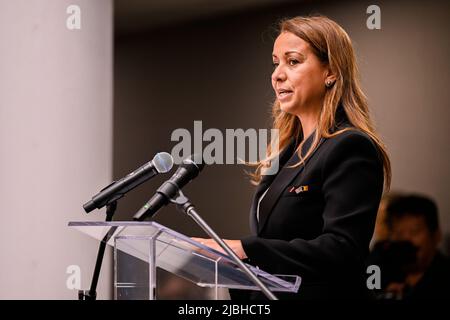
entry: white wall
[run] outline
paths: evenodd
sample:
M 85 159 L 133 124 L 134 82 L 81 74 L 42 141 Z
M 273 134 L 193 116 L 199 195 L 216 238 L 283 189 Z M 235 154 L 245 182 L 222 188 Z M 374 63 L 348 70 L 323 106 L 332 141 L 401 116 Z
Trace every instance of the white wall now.
M 80 265 L 82 277 L 81 288 L 88 289 L 97 251 L 97 243 L 74 230 L 69 230 L 67 223 L 72 220 L 104 220 L 104 214 L 94 213 L 88 216 L 83 213 L 82 204 L 111 180 L 112 172 L 112 37 L 113 27 L 112 14 L 113 8 L 111 0 L 82 1 L 78 0 L 0 0 L 0 284 L 0 299 L 77 299 L 77 292 L 66 289 L 66 268 L 70 265 Z M 81 7 L 81 30 L 70 30 L 66 28 L 67 8 L 71 3 Z M 99 298 L 110 298 L 111 261 L 107 256 L 99 286 Z

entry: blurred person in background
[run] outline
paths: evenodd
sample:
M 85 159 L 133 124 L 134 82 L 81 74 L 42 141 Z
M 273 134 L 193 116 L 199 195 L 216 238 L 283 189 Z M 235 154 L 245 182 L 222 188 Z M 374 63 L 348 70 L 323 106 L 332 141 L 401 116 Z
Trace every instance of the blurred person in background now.
M 449 258 L 440 252 L 438 248 L 442 238 L 438 217 L 438 210 L 434 201 L 426 196 L 413 194 L 415 195 L 403 195 L 394 197 L 386 206 L 386 223 L 389 235 L 388 240 L 377 242 L 367 263 L 380 265 L 382 281 L 382 289 L 379 298 L 386 299 L 401 299 L 405 300 L 424 299 L 450 299 L 450 265 Z

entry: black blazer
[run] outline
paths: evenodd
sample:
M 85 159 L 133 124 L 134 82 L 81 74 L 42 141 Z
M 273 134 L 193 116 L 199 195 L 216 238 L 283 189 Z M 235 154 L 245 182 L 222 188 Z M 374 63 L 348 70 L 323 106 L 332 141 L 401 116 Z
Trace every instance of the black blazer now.
M 361 297 L 366 292 L 364 262 L 368 252 L 369 242 L 372 236 L 377 212 L 383 188 L 383 167 L 378 148 L 367 135 L 355 129 L 351 129 L 334 137 L 321 140 L 319 145 L 303 166 L 292 168 L 287 168 L 299 161 L 294 140 L 280 155 L 280 169 L 277 175 L 264 176 L 256 191 L 251 209 L 250 220 L 252 235 L 242 239 L 243 248 L 249 258 L 247 262 L 273 274 L 296 274 L 303 278 L 298 294 L 275 293 L 280 298 L 308 299 L 325 298 Z M 254 291 L 230 290 L 232 299 L 265 299 L 260 292 Z M 259 197 L 270 187 L 260 204 L 259 221 L 257 221 L 256 213 Z M 312 142 L 313 134 L 305 142 L 302 151 L 304 156 Z M 349 123 L 345 123 L 338 128 L 349 127 Z

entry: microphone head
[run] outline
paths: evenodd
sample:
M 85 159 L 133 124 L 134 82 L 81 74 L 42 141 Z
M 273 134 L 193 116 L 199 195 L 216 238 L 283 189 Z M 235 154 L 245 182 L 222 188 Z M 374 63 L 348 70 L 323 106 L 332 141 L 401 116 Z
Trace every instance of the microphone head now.
M 152 161 L 153 164 L 155 169 L 160 173 L 165 173 L 171 170 L 173 166 L 173 159 L 171 155 L 169 153 L 165 152 L 161 152 L 156 154 Z
M 162 207 L 168 204 L 170 200 L 174 198 L 181 189 L 193 179 L 198 176 L 199 172 L 204 168 L 204 162 L 202 159 L 201 155 L 194 154 L 184 159 L 181 164 L 171 178 L 159 187 L 156 194 L 134 215 L 133 220 L 142 221 L 147 217 L 152 216 Z
M 193 154 L 187 158 L 184 159 L 181 165 L 181 167 L 186 169 L 192 173 L 192 178 L 196 177 L 203 169 L 205 165 L 201 155 L 199 154 Z

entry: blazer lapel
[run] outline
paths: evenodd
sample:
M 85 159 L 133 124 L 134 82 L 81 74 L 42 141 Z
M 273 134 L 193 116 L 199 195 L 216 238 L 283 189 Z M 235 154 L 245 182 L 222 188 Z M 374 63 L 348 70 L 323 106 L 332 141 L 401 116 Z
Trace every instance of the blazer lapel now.
M 256 212 L 258 201 L 261 196 L 267 189 L 280 172 L 283 165 L 288 161 L 292 154 L 295 150 L 297 145 L 295 139 L 291 139 L 291 140 L 287 147 L 280 153 L 279 158 L 279 170 L 277 174 L 271 175 L 263 175 L 261 180 L 256 189 L 255 193 L 253 197 L 252 204 L 250 212 L 250 221 L 249 221 L 251 233 L 257 235 L 258 223 L 256 216 Z
M 252 200 L 252 204 L 249 217 L 250 219 L 249 223 L 250 227 L 251 233 L 255 235 L 257 234 L 258 224 L 258 222 L 256 216 L 256 212 L 259 199 L 264 192 L 268 187 L 275 177 L 275 175 L 271 176 L 264 176 L 260 182 L 257 188 Z
M 300 161 L 297 152 L 294 153 L 287 162 L 276 177 L 271 182 L 270 188 L 264 197 L 260 204 L 259 213 L 259 219 L 257 231 L 258 235 L 261 232 L 270 214 L 281 195 L 290 182 L 303 170 L 305 164 L 292 168 L 288 168 L 293 165 L 294 165 Z M 306 153 L 311 145 L 314 138 L 314 132 L 305 142 L 302 149 L 302 156 L 306 155 Z M 314 153 L 319 147 L 323 140 L 322 138 L 317 147 L 307 160 L 306 163 L 310 160 Z M 259 196 L 252 204 L 257 207 Z

